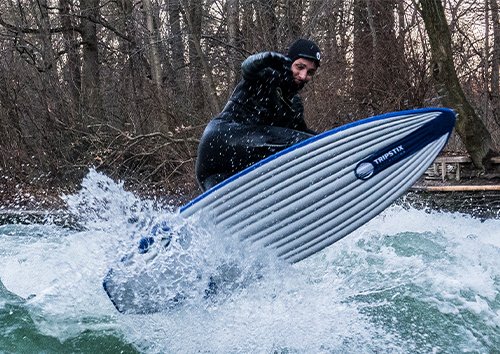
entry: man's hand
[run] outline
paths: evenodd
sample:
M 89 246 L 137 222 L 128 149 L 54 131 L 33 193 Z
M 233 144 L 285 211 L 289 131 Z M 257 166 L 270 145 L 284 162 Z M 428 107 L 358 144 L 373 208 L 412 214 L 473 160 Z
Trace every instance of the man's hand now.
M 253 55 L 247 58 L 242 64 L 242 69 L 243 77 L 247 80 L 265 79 L 287 81 L 290 78 L 294 79 L 291 71 L 291 65 L 292 63 L 290 59 L 284 55 L 274 52 L 261 52 Z

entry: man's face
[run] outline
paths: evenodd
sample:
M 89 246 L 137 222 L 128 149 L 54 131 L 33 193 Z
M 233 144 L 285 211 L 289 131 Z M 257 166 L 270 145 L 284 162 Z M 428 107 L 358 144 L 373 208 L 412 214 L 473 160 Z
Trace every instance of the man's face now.
M 293 62 L 291 67 L 295 84 L 299 89 L 303 88 L 306 83 L 310 81 L 316 72 L 317 68 L 316 63 L 311 60 L 303 58 L 298 58 Z

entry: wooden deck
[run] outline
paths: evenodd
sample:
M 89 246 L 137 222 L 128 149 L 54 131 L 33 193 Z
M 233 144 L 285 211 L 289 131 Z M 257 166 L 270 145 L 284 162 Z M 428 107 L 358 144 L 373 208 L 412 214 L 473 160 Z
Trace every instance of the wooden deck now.
M 470 173 L 466 173 L 472 169 L 472 160 L 467 156 L 438 156 L 428 170 L 425 173 L 425 180 L 441 180 L 442 182 L 449 181 L 461 181 L 465 175 L 465 177 L 470 177 Z M 500 157 L 495 157 L 490 160 L 494 167 L 493 174 L 500 178 Z

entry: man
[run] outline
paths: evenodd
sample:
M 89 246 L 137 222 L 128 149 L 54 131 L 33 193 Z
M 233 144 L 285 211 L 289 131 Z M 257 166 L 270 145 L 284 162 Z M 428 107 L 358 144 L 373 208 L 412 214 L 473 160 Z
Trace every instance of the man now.
M 298 93 L 313 77 L 320 64 L 320 49 L 313 41 L 306 39 L 299 39 L 290 46 L 286 56 L 275 52 L 262 52 L 248 57 L 242 64 L 242 78 L 222 112 L 210 121 L 204 132 L 199 145 L 196 166 L 196 175 L 201 188 L 205 191 L 238 172 L 260 160 L 310 137 L 316 133 L 307 128 L 303 115 L 303 105 Z

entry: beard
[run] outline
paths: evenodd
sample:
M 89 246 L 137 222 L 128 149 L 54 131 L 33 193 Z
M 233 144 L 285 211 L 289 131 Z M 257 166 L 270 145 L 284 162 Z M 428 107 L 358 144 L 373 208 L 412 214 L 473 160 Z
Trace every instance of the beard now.
M 305 86 L 306 82 L 301 81 L 298 83 L 294 79 L 293 84 L 294 88 L 298 91 L 300 91 Z

